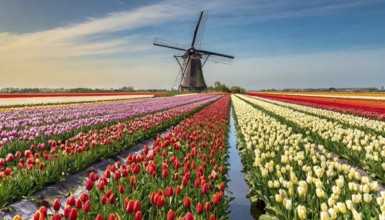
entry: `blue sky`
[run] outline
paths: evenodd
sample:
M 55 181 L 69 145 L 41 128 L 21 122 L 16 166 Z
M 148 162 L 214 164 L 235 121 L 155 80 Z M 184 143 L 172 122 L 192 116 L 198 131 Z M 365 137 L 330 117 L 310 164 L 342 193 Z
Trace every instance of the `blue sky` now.
M 29 1 L 25 0 L 0 1 L 0 87 L 75 87 L 79 86 L 105 88 L 127 86 L 138 88 L 170 88 L 178 72 L 178 67 L 172 56 L 180 52 L 151 46 L 155 37 L 178 43 L 190 44 L 199 11 L 204 10 L 208 12 L 209 16 L 202 42 L 202 48 L 213 51 L 232 55 L 236 57 L 232 65 L 209 63 L 204 68 L 206 82 L 210 85 L 217 80 L 232 85 L 239 85 L 249 89 L 307 87 L 355 87 L 380 86 L 384 85 L 385 55 L 385 0 L 326 0 L 302 1 L 296 0 L 276 1 L 258 0 L 232 1 L 228 0 L 200 1 L 170 0 L 158 1 L 88 0 L 77 1 L 73 0 L 60 1 L 54 0 Z

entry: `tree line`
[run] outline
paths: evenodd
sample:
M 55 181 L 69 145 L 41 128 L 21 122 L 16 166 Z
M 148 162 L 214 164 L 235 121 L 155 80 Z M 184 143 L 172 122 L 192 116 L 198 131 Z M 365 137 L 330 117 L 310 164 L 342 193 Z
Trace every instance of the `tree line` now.
M 234 86 L 228 87 L 227 85 L 220 83 L 222 82 L 216 81 L 214 82 L 214 86 L 209 86 L 208 89 L 209 92 L 223 92 L 240 93 L 245 93 L 245 89 L 239 86 Z

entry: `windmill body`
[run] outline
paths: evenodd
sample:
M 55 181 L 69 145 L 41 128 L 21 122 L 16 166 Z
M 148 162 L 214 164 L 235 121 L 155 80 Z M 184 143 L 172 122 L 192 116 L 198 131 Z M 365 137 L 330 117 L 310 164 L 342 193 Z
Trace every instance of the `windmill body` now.
M 203 92 L 207 91 L 207 86 L 204 79 L 202 68 L 208 59 L 217 62 L 229 63 L 235 58 L 232 56 L 194 48 L 195 45 L 200 45 L 200 41 L 202 37 L 205 26 L 204 25 L 207 19 L 207 15 L 202 11 L 200 14 L 197 25 L 194 32 L 194 36 L 191 45 L 189 49 L 182 45 L 168 42 L 156 38 L 153 45 L 184 51 L 184 54 L 181 56 L 174 56 L 176 59 L 180 67 L 180 75 L 177 79 L 179 84 L 178 89 L 180 91 L 184 91 Z M 182 64 L 179 62 L 178 57 L 183 60 Z M 202 60 L 204 61 L 202 65 Z
M 198 55 L 193 55 L 185 58 L 183 64 L 185 71 L 183 74 L 181 82 L 179 86 L 179 91 L 193 91 L 200 92 L 207 91 L 207 88 L 203 75 L 201 57 Z

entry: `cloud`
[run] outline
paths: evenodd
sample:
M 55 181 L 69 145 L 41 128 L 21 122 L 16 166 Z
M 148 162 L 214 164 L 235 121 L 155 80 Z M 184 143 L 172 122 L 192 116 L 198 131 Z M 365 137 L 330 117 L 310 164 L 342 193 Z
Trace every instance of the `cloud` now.
M 9 33 L 0 33 L 0 54 L 5 54 L 9 55 L 16 54 L 21 55 L 26 59 L 30 58 L 35 60 L 40 58 L 45 59 L 53 56 L 57 57 L 61 56 L 65 57 L 106 53 L 120 52 L 123 45 L 135 45 L 132 40 L 138 40 L 141 36 L 121 37 L 115 40 L 113 35 L 98 42 L 90 42 L 88 38 L 93 36 L 113 34 L 114 32 L 134 30 L 138 28 L 157 24 L 168 21 L 187 12 L 177 5 L 167 4 L 157 4 L 155 5 L 145 6 L 136 10 L 123 12 L 113 13 L 103 18 L 97 18 L 90 19 L 82 23 L 57 28 L 40 32 L 21 34 L 17 35 Z
M 153 46 L 147 42 L 148 37 L 133 32 L 123 35 L 114 35 L 121 31 L 132 31 L 136 29 L 166 22 L 176 17 L 191 13 L 178 5 L 166 2 L 122 12 L 112 13 L 102 18 L 91 18 L 81 23 L 73 24 L 44 31 L 20 34 L 0 33 L 0 73 L 2 80 L 0 87 L 13 86 L 31 87 L 36 86 L 46 86 L 50 87 L 61 86 L 70 86 L 109 87 L 101 82 L 112 81 L 111 77 L 121 74 L 121 78 L 126 78 L 129 67 L 138 68 L 137 66 L 145 64 L 144 57 L 136 56 L 140 53 L 151 50 Z M 133 71 L 131 79 L 136 77 Z M 141 72 L 136 69 L 130 69 L 136 72 Z M 117 84 L 123 85 L 120 80 Z M 151 55 L 146 58 L 151 60 Z
M 216 25 L 231 25 L 265 20 L 298 16 L 304 16 L 352 7 L 357 7 L 363 4 L 375 4 L 380 0 L 356 1 L 341 0 L 332 5 L 333 1 L 267 1 L 263 0 L 253 1 L 204 1 L 170 0 L 126 11 L 111 13 L 104 17 L 98 18 L 89 18 L 82 22 L 37 32 L 20 34 L 6 33 L 0 33 L 0 76 L 2 80 L 0 87 L 12 86 L 29 87 L 39 86 L 50 87 L 72 87 L 76 86 L 103 87 L 133 85 L 139 88 L 168 88 L 175 78 L 179 67 L 173 61 L 169 51 L 157 50 L 151 45 L 152 37 L 137 30 L 148 27 L 153 27 L 183 21 L 195 25 L 197 15 L 199 10 L 208 10 L 210 15 L 209 22 Z M 276 69 L 273 61 L 275 57 L 270 58 L 254 58 L 250 60 L 244 59 L 230 67 L 219 65 L 209 65 L 208 78 L 209 82 L 218 77 L 252 88 L 252 80 L 268 80 L 269 75 L 277 75 L 279 80 L 285 69 Z M 276 60 L 294 69 L 286 72 L 294 74 L 295 69 L 304 73 L 311 67 L 307 64 L 305 55 L 300 61 L 292 61 L 290 57 L 280 58 Z M 276 84 L 260 84 L 256 81 L 256 86 L 268 85 L 272 87 Z M 252 70 L 258 70 L 262 67 L 260 72 L 261 76 L 255 74 Z M 211 72 L 224 72 L 224 76 L 216 74 Z M 234 71 L 238 74 L 232 74 L 228 71 Z M 321 59 L 328 60 L 328 56 Z M 291 65 L 297 62 L 296 66 Z

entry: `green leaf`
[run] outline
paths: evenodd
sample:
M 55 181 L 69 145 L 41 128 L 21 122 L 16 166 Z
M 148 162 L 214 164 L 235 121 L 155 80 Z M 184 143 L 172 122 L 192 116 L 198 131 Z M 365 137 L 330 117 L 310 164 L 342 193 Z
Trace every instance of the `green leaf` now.
M 275 218 L 271 216 L 266 214 L 262 214 L 259 218 L 259 220 L 274 220 Z

